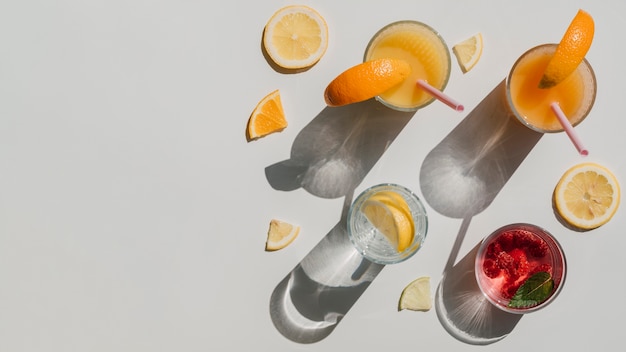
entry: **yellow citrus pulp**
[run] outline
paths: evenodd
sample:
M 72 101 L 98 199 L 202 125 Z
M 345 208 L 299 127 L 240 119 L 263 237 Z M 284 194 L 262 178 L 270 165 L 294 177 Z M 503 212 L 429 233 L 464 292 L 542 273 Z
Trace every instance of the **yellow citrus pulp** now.
M 287 127 L 287 123 L 282 104 L 279 90 L 275 90 L 263 98 L 256 106 L 249 118 L 246 132 L 246 136 L 249 141 L 258 139 L 272 133 L 281 131 Z
M 322 16 L 315 10 L 307 6 L 297 5 L 290 5 L 282 8 L 275 12 L 266 25 L 263 36 L 263 45 L 270 58 L 280 67 L 288 69 L 301 69 L 310 67 L 319 61 L 326 51 L 328 44 L 328 27 Z
M 404 198 L 395 192 L 391 191 L 381 191 L 373 195 L 365 201 L 363 206 L 362 211 L 373 226 L 379 230 L 400 253 L 410 246 L 413 241 L 415 232 L 413 220 L 409 207 Z
M 265 250 L 268 251 L 275 251 L 284 248 L 293 242 L 298 235 L 300 230 L 300 226 L 295 226 L 289 223 L 283 221 L 272 219 L 270 222 L 269 230 L 268 231 Z
M 576 228 L 587 230 L 596 228 L 608 222 L 614 215 L 618 208 L 620 200 L 620 189 L 617 179 L 611 171 L 602 165 L 588 162 L 576 165 L 566 171 L 556 186 L 554 193 L 554 199 L 556 210 L 565 221 Z
M 458 63 L 463 73 L 467 73 L 477 64 L 479 60 L 482 55 L 483 49 L 483 38 L 481 33 L 478 33 L 473 36 L 464 40 L 461 42 L 453 46 L 452 50 L 456 57 Z

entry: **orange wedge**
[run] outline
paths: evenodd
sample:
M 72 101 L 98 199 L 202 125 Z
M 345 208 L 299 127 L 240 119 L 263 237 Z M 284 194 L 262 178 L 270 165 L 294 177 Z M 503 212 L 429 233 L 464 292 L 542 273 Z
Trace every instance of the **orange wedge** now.
M 577 69 L 578 65 L 583 61 L 592 43 L 594 35 L 594 21 L 590 14 L 580 9 L 571 22 L 567 30 L 558 45 L 555 53 L 546 67 L 538 88 L 549 88 L 554 86 L 561 82 Z
M 246 136 L 248 141 L 252 141 L 272 133 L 281 131 L 287 127 L 287 123 L 281 101 L 279 90 L 275 90 L 266 96 L 257 104 L 250 117 L 247 125 Z
M 334 79 L 327 87 L 324 94 L 327 105 L 335 107 L 363 101 L 374 97 L 381 94 L 405 80 L 411 74 L 411 67 L 406 61 L 395 59 L 383 58 L 362 63 L 352 67 L 343 72 Z

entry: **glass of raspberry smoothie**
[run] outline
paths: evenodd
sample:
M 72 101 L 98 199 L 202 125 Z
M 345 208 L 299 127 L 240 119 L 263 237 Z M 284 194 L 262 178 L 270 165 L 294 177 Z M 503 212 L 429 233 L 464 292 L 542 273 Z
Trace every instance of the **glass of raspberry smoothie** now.
M 545 230 L 532 224 L 517 223 L 504 226 L 498 229 L 484 239 L 478 250 L 475 263 L 475 273 L 479 287 L 487 299 L 497 307 L 507 312 L 521 314 L 532 312 L 547 306 L 558 294 L 563 286 L 566 274 L 566 260 L 562 248 L 555 238 Z

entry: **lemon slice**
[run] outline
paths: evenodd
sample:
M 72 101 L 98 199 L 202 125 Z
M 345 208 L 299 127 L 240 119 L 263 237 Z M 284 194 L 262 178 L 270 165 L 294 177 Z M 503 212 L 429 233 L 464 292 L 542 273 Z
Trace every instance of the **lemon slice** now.
M 284 248 L 293 242 L 298 235 L 300 230 L 300 226 L 295 226 L 289 223 L 280 220 L 272 219 L 270 222 L 267 238 L 265 250 L 268 251 L 275 251 Z
M 407 285 L 403 290 L 399 299 L 398 310 L 429 311 L 432 307 L 432 301 L 430 289 L 430 277 L 427 276 L 416 279 Z
M 268 55 L 278 66 L 288 69 L 298 69 L 307 68 L 318 62 L 326 51 L 328 44 L 328 27 L 322 16 L 315 10 L 309 7 L 300 5 L 290 5 L 282 8 L 275 12 L 266 25 L 263 35 L 263 45 Z
M 594 163 L 581 163 L 567 170 L 559 181 L 554 192 L 554 200 L 557 213 L 568 223 L 577 228 L 587 230 L 596 228 L 608 222 L 616 212 L 620 201 L 620 188 L 617 180 L 613 173 L 604 166 Z
M 365 201 L 362 210 L 367 218 L 388 240 L 391 244 L 398 252 L 402 252 L 412 243 L 414 236 L 414 225 L 410 214 L 400 206 L 371 198 Z
M 481 33 L 478 33 L 473 36 L 453 46 L 452 50 L 456 57 L 461 69 L 463 73 L 469 72 L 478 62 L 482 54 L 483 50 L 483 39 Z

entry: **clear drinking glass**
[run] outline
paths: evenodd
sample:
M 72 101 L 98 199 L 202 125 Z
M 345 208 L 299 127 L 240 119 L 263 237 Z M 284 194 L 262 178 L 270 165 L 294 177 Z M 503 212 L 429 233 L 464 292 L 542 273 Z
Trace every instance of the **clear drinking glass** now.
M 418 79 L 423 79 L 432 86 L 443 91 L 447 84 L 450 76 L 451 59 L 447 44 L 437 31 L 425 24 L 417 21 L 405 20 L 389 24 L 378 31 L 369 42 L 364 55 L 364 61 L 368 61 L 383 58 L 404 59 L 410 64 L 412 71 L 411 75 L 399 85 L 376 97 L 381 103 L 395 110 L 404 111 L 415 111 L 431 103 L 435 98 L 417 85 Z
M 485 238 L 479 246 L 475 262 L 475 273 L 479 288 L 487 299 L 495 306 L 507 312 L 521 314 L 532 312 L 545 307 L 556 298 L 563 286 L 566 275 L 566 259 L 562 248 L 555 238 L 547 231 L 535 225 L 522 223 L 517 223 L 501 227 Z M 550 273 L 549 277 L 553 282 L 552 288 L 546 291 L 546 295 L 525 307 L 515 307 L 510 305 L 512 298 L 522 284 L 536 273 L 541 271 Z
M 538 86 L 546 66 L 556 50 L 557 44 L 543 44 L 530 49 L 520 56 L 513 66 L 507 78 L 506 85 L 506 100 L 511 113 L 524 125 L 531 129 L 541 133 L 549 133 L 562 132 L 563 128 L 549 106 L 553 102 L 558 102 L 573 127 L 578 125 L 589 113 L 595 101 L 597 84 L 595 74 L 589 62 L 585 59 L 572 74 L 562 82 L 551 88 L 540 89 Z
M 426 237 L 428 226 L 428 219 L 425 208 L 421 201 L 412 191 L 405 187 L 395 184 L 386 183 L 370 187 L 361 193 L 352 204 L 349 211 L 347 220 L 348 226 L 348 234 L 351 241 L 359 253 L 372 262 L 380 264 L 394 264 L 407 260 L 417 252 L 421 247 Z M 394 192 L 402 197 L 407 203 L 414 226 L 414 235 L 412 241 L 403 251 L 399 252 L 383 234 L 371 223 L 363 212 L 363 206 L 370 197 L 382 191 L 385 192 L 389 191 Z

